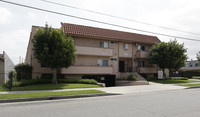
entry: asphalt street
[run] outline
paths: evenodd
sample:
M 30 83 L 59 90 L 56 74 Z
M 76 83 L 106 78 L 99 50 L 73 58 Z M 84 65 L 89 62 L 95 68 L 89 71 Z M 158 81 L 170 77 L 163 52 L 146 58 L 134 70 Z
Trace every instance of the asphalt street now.
M 183 89 L 167 91 L 162 91 L 145 93 L 135 94 L 130 94 L 110 96 L 97 97 L 83 98 L 72 99 L 56 100 L 46 101 L 30 102 L 8 103 L 4 103 L 0 104 L 0 117 L 199 117 L 200 113 L 200 88 L 194 89 Z

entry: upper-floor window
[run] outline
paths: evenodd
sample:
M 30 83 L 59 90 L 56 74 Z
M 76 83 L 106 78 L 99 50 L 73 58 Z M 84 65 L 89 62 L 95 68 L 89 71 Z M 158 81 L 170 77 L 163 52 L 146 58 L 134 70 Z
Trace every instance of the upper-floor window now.
M 108 48 L 108 42 L 104 41 L 99 41 L 99 47 Z
M 123 45 L 123 49 L 127 50 L 128 48 L 128 44 L 124 43 Z
M 118 42 L 114 41 L 111 41 L 111 44 L 116 44 Z
M 108 60 L 99 59 L 98 61 L 98 65 L 101 66 L 108 66 Z
M 138 45 L 138 50 L 146 51 L 145 50 L 145 46 L 143 45 Z

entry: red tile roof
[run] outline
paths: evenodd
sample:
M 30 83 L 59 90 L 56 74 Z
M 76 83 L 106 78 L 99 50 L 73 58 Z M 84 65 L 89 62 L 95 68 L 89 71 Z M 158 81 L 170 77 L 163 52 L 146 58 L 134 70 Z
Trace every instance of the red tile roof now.
M 105 39 L 119 41 L 128 41 L 132 42 L 145 43 L 150 44 L 159 43 L 160 41 L 156 36 L 152 36 L 139 34 L 126 32 L 113 30 L 100 28 L 86 26 L 80 25 L 71 24 L 67 23 L 60 23 L 62 24 L 61 28 L 63 28 L 65 32 L 66 33 L 71 36 L 89 37 L 92 38 Z

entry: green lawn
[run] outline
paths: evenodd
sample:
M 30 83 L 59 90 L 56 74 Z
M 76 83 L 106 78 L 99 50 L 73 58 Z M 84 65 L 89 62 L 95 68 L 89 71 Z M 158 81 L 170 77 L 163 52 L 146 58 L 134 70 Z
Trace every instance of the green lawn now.
M 42 97 L 57 96 L 61 96 L 74 95 L 89 94 L 101 93 L 105 93 L 105 92 L 97 90 L 81 90 L 77 91 L 67 91 L 51 92 L 45 92 L 29 93 L 21 93 L 5 94 L 0 94 L 0 99 L 7 99 L 22 98 L 29 98 L 38 97 Z
M 196 79 L 200 79 L 200 76 L 194 76 L 191 78 Z
M 193 87 L 195 87 L 200 86 L 200 83 L 196 83 L 198 84 L 188 84 L 178 85 L 180 86 Z
M 60 83 L 58 84 L 42 84 L 30 85 L 19 87 L 14 87 L 13 86 L 12 91 L 21 91 L 36 90 L 45 90 L 60 89 L 66 89 L 81 88 L 96 88 L 100 87 L 100 86 L 93 84 L 88 84 L 72 83 Z M 4 89 L 0 84 L 0 91 L 8 91 L 8 89 Z
M 165 84 L 169 84 L 182 83 L 187 83 L 196 82 L 200 82 L 200 81 L 196 81 L 186 80 L 152 80 L 154 81 L 150 81 L 152 82 Z

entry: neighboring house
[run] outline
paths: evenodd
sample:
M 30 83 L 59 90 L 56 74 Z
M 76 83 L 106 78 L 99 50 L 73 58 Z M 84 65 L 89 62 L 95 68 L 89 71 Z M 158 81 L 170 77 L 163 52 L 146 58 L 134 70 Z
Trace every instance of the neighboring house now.
M 127 77 L 131 73 L 138 73 L 145 76 L 154 76 L 157 72 L 158 68 L 153 65 L 149 63 L 149 53 L 153 44 L 161 42 L 157 37 L 133 33 L 119 31 L 99 28 L 92 27 L 72 24 L 65 23 L 61 23 L 61 28 L 65 30 L 63 31 L 74 39 L 74 43 L 76 48 L 77 59 L 76 63 L 68 68 L 63 68 L 59 70 L 59 74 L 61 74 L 67 78 L 75 78 L 92 77 L 111 78 L 115 77 L 118 78 Z M 39 78 L 43 75 L 52 74 L 52 70 L 48 68 L 42 67 L 33 56 L 32 47 L 32 43 L 30 39 L 28 46 L 26 57 L 26 63 L 32 65 L 33 69 L 32 78 Z M 31 39 L 36 32 L 36 30 L 41 27 L 32 26 L 32 31 L 30 37 Z
M 179 70 L 184 70 L 182 71 L 187 70 L 199 70 L 200 72 L 200 62 L 197 60 L 192 60 L 190 61 L 186 61 L 185 66 L 186 67 L 183 67 Z
M 3 54 L 0 54 L 0 84 L 6 83 L 6 81 L 10 78 L 8 76 L 9 72 L 13 70 L 14 68 L 14 64 L 5 52 L 3 50 Z

